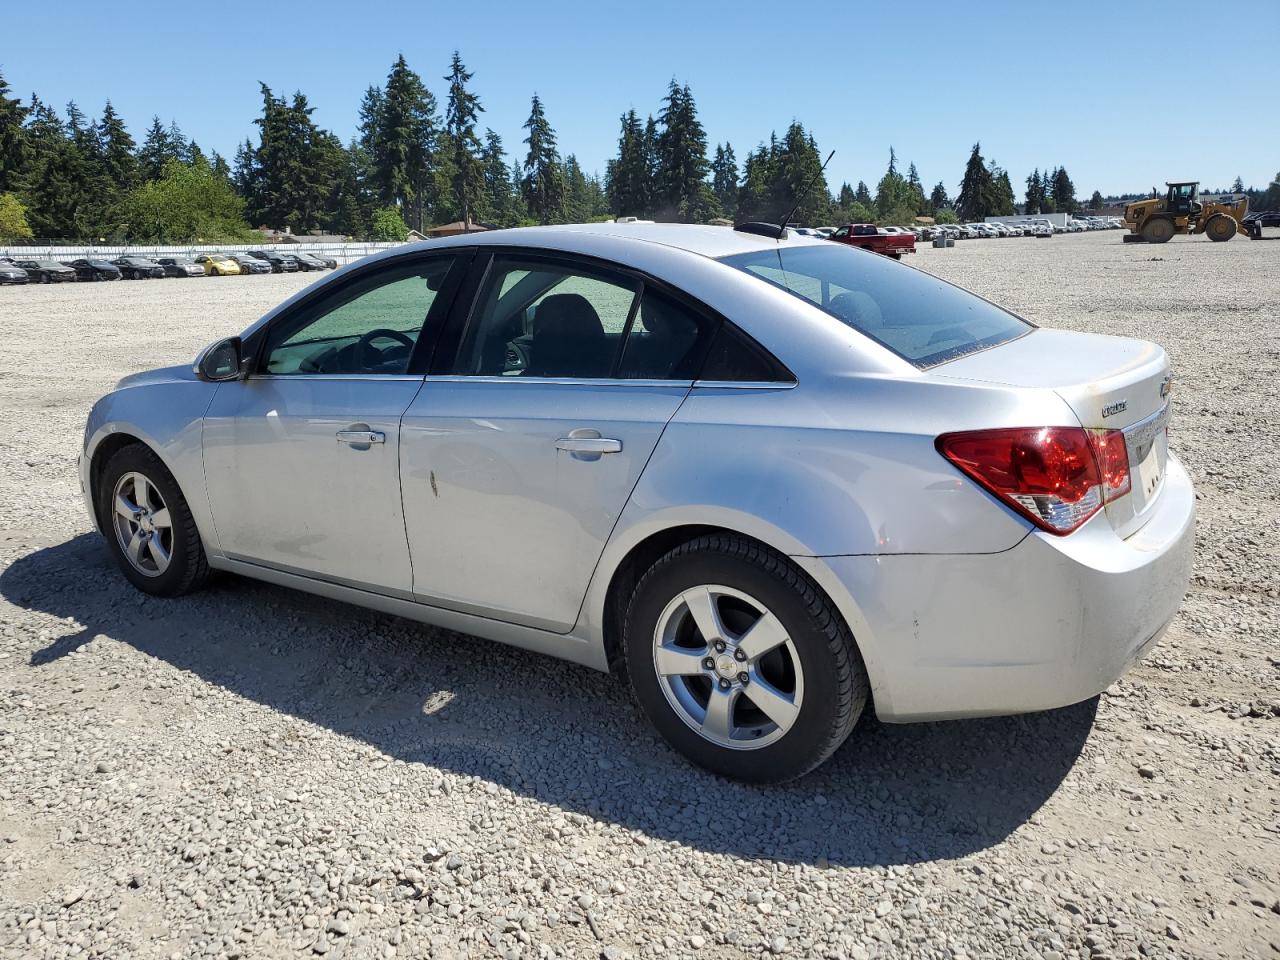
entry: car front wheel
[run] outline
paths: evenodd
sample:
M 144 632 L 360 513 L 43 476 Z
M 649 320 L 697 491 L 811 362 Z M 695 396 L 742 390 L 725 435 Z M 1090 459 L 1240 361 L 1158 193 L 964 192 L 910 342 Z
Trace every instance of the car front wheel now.
M 813 581 L 785 557 L 752 540 L 728 533 L 701 537 L 667 553 L 642 576 L 628 604 L 623 641 L 627 669 L 635 696 L 651 722 L 670 744 L 694 762 L 724 776 L 751 782 L 778 782 L 801 776 L 827 759 L 850 734 L 868 699 L 869 685 L 861 657 L 843 619 Z
M 194 519 L 176 480 L 156 454 L 142 444 L 132 444 L 114 452 L 102 470 L 98 486 L 98 516 L 110 550 L 127 579 L 142 592 L 165 597 L 175 597 L 199 588 L 211 574 Z

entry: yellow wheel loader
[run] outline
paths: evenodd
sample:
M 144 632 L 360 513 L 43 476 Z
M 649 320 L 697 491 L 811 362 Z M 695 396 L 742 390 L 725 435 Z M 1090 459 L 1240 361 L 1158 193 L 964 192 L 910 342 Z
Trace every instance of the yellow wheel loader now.
M 1130 232 L 1122 238 L 1127 242 L 1164 243 L 1177 234 L 1206 234 L 1215 242 L 1229 241 L 1237 232 L 1247 236 L 1250 230 L 1242 223 L 1248 211 L 1248 201 L 1246 197 L 1233 203 L 1201 202 L 1198 196 L 1198 182 L 1169 182 L 1167 195 L 1133 202 L 1126 205 L 1123 218 Z

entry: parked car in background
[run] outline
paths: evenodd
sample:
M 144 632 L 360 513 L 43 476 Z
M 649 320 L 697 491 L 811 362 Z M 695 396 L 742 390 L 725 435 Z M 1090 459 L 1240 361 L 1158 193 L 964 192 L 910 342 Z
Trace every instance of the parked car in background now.
M 300 265 L 300 269 L 311 271 L 321 271 L 330 269 L 330 261 L 318 257 L 307 253 L 290 254 Z M 336 261 L 332 261 L 335 268 L 336 266 Z
M 30 277 L 27 271 L 8 258 L 4 258 L 0 263 L 0 284 L 9 285 L 18 285 L 30 282 Z
M 861 248 L 899 260 L 904 254 L 915 253 L 916 238 L 908 233 L 888 232 L 889 228 L 879 228 L 872 224 L 863 223 L 846 225 L 837 229 L 827 240 Z
M 202 254 L 195 258 L 196 262 L 201 265 L 207 275 L 218 276 L 239 275 L 241 271 L 237 262 L 226 255 L 218 254 Z
M 816 231 L 824 237 L 828 237 L 836 231 L 836 227 L 832 226 L 815 227 Z
M 261 260 L 247 254 L 232 254 L 231 258 L 239 265 L 242 275 L 259 274 L 269 274 L 273 272 L 271 264 L 265 260 Z
M 77 281 L 103 281 L 120 280 L 122 276 L 121 269 L 109 261 L 93 258 L 81 258 L 63 263 L 75 270 Z
M 830 242 L 684 224 L 604 224 L 482 232 L 393 249 L 324 279 L 184 365 L 129 375 L 91 408 L 84 431 L 78 475 L 89 515 L 125 579 L 144 593 L 170 597 L 192 592 L 215 568 L 547 653 L 605 672 L 622 663 L 638 704 L 660 734 L 693 762 L 730 777 L 766 782 L 798 777 L 830 757 L 870 705 L 882 721 L 913 722 L 1052 709 L 1095 697 L 1152 649 L 1180 608 L 1193 566 L 1195 495 L 1188 473 L 1167 448 L 1169 357 L 1153 342 L 1039 327 L 935 277 Z M 515 682 L 494 695 L 527 695 Z
M 286 253 L 281 256 L 293 261 L 297 265 L 297 269 L 303 272 L 322 271 L 327 268 L 323 263 L 305 254 L 291 253 Z
M 76 274 L 74 270 L 56 261 L 50 260 L 22 260 L 15 263 L 28 273 L 31 283 L 45 283 L 72 282 L 76 281 Z
M 1042 221 L 1036 221 L 1031 224 L 1031 236 L 1038 238 L 1052 238 L 1054 234 L 1054 226 L 1048 221 L 1040 220 Z
M 203 276 L 205 272 L 204 267 L 190 258 L 178 257 L 162 257 L 157 261 L 163 269 L 166 277 L 180 277 Z
M 310 256 L 324 264 L 327 269 L 336 269 L 339 265 L 336 258 L 325 255 L 311 253 Z
M 287 256 L 276 251 L 248 251 L 250 256 L 268 263 L 274 273 L 289 272 L 295 272 L 299 270 L 299 265 L 291 256 Z
M 133 280 L 163 278 L 165 274 L 164 268 L 157 262 L 148 258 L 133 256 L 122 256 L 110 262 L 121 271 L 123 278 Z

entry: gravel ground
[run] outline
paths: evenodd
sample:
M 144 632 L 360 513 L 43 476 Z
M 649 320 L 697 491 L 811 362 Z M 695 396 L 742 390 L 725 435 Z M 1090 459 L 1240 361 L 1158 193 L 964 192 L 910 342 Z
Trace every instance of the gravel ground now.
M 88 528 L 74 478 L 77 447 L 89 404 L 127 372 L 189 359 L 203 343 L 241 328 L 309 279 L 284 276 L 0 289 L 0 941 L 0 957 L 740 957 L 1273 957 L 1280 951 L 1280 698 L 1278 469 L 1280 244 L 1179 239 L 1162 247 L 1125 246 L 1113 233 L 968 242 L 946 251 L 923 247 L 913 262 L 1049 325 L 1151 338 L 1168 347 L 1176 370 L 1173 444 L 1193 472 L 1200 496 L 1199 556 L 1190 595 L 1167 637 L 1146 661 L 1097 701 L 1028 717 L 896 727 L 866 719 L 834 759 L 802 782 L 768 790 L 729 783 L 691 768 L 655 739 L 615 679 L 518 651 L 231 577 L 193 598 L 157 602 L 130 589 Z

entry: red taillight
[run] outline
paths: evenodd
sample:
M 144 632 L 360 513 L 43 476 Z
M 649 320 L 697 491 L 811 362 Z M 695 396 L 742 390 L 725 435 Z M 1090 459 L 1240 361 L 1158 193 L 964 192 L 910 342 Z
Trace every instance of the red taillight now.
M 1114 500 L 1130 491 L 1130 468 L 1124 434 L 1117 430 L 1096 430 L 1091 433 L 1104 489 L 1103 494 L 1104 503 Z
M 997 429 L 946 434 L 936 440 L 937 449 L 950 462 L 1043 529 L 1063 536 L 1078 528 L 1109 501 L 1129 491 L 1129 465 L 1123 434 L 1118 431 L 1089 431 L 1071 426 Z

